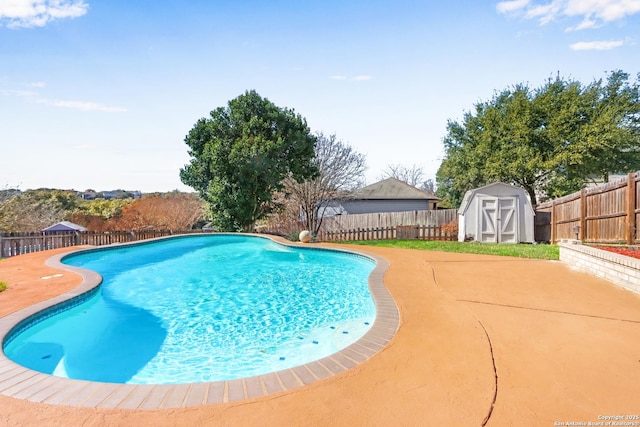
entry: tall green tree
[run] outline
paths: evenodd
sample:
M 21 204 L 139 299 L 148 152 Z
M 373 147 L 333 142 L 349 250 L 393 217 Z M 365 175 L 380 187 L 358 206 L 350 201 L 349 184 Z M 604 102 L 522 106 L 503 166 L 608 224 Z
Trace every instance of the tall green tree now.
M 606 81 L 598 80 L 585 86 L 575 80 L 553 79 L 534 91 L 525 85 L 518 85 L 499 92 L 489 101 L 477 103 L 473 111 L 465 113 L 462 122 L 449 121 L 444 141 L 445 157 L 437 173 L 438 195 L 458 206 L 466 190 L 495 181 L 502 181 L 522 186 L 529 194 L 534 205 L 541 198 L 557 197 L 579 190 L 590 180 L 607 178 L 609 174 L 634 171 L 640 168 L 640 88 L 638 80 L 631 82 L 628 74 L 616 70 L 608 74 Z
M 210 113 L 210 117 L 199 119 L 184 140 L 190 149 L 191 162 L 179 171 L 182 182 L 194 188 L 208 204 L 210 215 L 215 225 L 222 230 L 252 230 L 256 221 L 271 213 L 276 206 L 272 198 L 275 192 L 282 190 L 284 178 L 290 176 L 299 181 L 316 176 L 317 170 L 312 161 L 316 139 L 311 133 L 305 119 L 290 109 L 278 107 L 254 91 L 249 91 L 230 101 L 226 107 L 219 107 Z

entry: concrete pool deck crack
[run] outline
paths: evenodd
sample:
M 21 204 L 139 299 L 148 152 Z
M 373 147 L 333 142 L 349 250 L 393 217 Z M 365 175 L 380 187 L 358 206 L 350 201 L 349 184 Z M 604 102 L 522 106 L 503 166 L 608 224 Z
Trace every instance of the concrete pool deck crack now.
M 492 414 L 495 407 L 496 402 L 498 393 L 498 377 L 495 359 L 492 342 L 489 334 L 483 323 L 478 318 L 478 321 L 482 328 L 486 336 L 489 345 L 494 374 L 495 380 L 494 393 L 489 412 L 483 421 L 482 424 L 483 427 L 487 424 Z
M 457 301 L 470 303 L 475 304 L 489 305 L 492 306 L 509 308 L 542 312 L 551 313 L 590 318 L 605 320 L 617 321 L 633 323 L 640 324 L 640 320 L 635 320 L 602 316 L 585 314 L 572 312 L 540 308 L 529 307 L 505 304 L 494 303 L 485 301 L 470 300 L 462 299 L 458 299 Z
M 490 407 L 487 414 L 483 420 L 481 426 L 483 427 L 487 425 L 493 413 L 497 399 L 498 393 L 498 376 L 494 352 L 491 338 L 484 324 L 476 315 L 473 311 L 467 308 L 467 310 L 475 319 L 481 327 L 483 331 L 487 341 L 491 358 L 492 367 L 494 378 L 494 383 L 493 385 L 494 391 Z M 433 283 L 441 292 L 448 295 L 457 302 L 465 302 L 455 297 L 452 293 L 442 288 L 438 282 L 435 269 L 431 263 L 427 262 L 427 266 L 431 269 Z

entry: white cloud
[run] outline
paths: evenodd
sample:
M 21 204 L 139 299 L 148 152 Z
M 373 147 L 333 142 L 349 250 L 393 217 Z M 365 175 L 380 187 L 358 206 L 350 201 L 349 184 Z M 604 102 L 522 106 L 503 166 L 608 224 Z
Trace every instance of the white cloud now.
M 2 90 L 4 91 L 0 91 L 0 95 L 1 94 L 5 96 L 15 96 L 27 98 L 32 98 L 38 95 L 37 94 L 37 93 L 33 91 L 17 90 Z
M 336 75 L 329 77 L 333 80 L 343 80 L 362 81 L 366 81 L 371 80 L 374 78 L 370 75 L 357 75 L 353 77 L 349 77 L 344 75 Z
M 0 96 L 14 96 L 27 99 L 30 102 L 38 103 L 55 107 L 73 109 L 83 111 L 93 111 L 113 113 L 121 113 L 129 111 L 125 108 L 105 105 L 93 102 L 66 100 L 61 100 L 44 98 L 41 94 L 33 90 L 0 90 Z M 41 88 L 46 86 L 45 82 L 33 82 L 26 85 L 33 88 Z
M 92 102 L 60 100 L 38 99 L 36 102 L 57 107 L 74 109 L 82 111 L 94 111 L 114 113 L 126 112 L 127 108 L 108 106 Z
M 640 0 L 568 0 L 565 10 L 566 15 L 571 16 L 581 16 L 588 17 L 593 16 L 605 22 L 609 22 L 619 20 L 636 13 L 640 12 Z
M 510 1 L 505 1 L 499 2 L 496 6 L 496 10 L 500 13 L 511 13 L 524 8 L 529 4 L 530 0 L 514 0 Z
M 597 28 L 599 26 L 597 22 L 598 21 L 593 20 L 589 18 L 585 18 L 581 23 L 575 26 L 566 28 L 566 31 L 577 31 L 585 29 L 593 28 Z
M 529 9 L 528 7 L 525 14 L 525 18 L 530 19 L 534 19 L 538 18 L 541 25 L 543 25 L 555 20 L 558 16 L 562 14 L 562 0 L 554 0 L 549 3 L 542 5 L 532 5 Z
M 578 42 L 569 46 L 573 50 L 579 51 L 590 50 L 608 50 L 616 48 L 621 46 L 625 43 L 621 40 L 615 41 L 600 41 L 582 42 Z
M 495 6 L 498 13 L 521 16 L 527 19 L 537 19 L 542 26 L 558 19 L 567 17 L 571 18 L 575 17 L 582 18 L 581 24 L 568 28 L 568 30 L 578 30 L 597 27 L 601 23 L 607 23 L 620 20 L 640 12 L 640 0 L 560 0 L 538 1 L 513 0 L 500 2 Z
M 5 23 L 8 28 L 28 27 L 40 27 L 44 26 L 49 22 L 56 19 L 71 18 L 75 18 L 86 14 L 88 9 L 88 4 L 81 0 L 0 0 L 0 23 Z

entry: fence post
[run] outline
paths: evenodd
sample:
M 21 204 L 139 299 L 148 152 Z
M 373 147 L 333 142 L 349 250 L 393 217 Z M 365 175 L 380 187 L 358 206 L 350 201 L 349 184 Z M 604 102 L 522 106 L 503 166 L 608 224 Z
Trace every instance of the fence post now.
M 554 200 L 552 201 L 551 212 L 551 216 L 550 225 L 551 229 L 550 232 L 550 236 L 551 244 L 557 243 L 556 242 L 556 232 L 555 227 L 556 229 L 555 218 L 555 211 L 556 201 Z
M 583 243 L 586 239 L 587 235 L 587 208 L 586 193 L 586 189 L 583 188 L 581 191 L 580 198 L 581 208 L 580 206 L 581 211 L 580 218 L 580 224 L 581 230 L 580 239 Z
M 636 198 L 636 188 L 635 173 L 628 173 L 627 194 L 627 219 L 626 236 L 627 244 L 631 245 L 635 244 L 636 236 L 636 215 L 635 210 L 637 201 Z

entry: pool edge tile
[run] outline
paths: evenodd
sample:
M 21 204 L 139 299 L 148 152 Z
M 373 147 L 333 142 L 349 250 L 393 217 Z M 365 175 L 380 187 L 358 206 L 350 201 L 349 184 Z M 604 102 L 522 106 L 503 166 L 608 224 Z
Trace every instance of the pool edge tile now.
M 152 392 L 153 386 L 146 387 L 142 385 L 136 385 L 131 393 L 116 406 L 116 408 L 121 409 L 140 409 L 141 405 L 145 402 Z
M 271 394 L 281 392 L 287 390 L 280 381 L 278 377 L 275 372 L 274 372 L 260 376 L 263 385 L 267 393 L 267 394 Z
M 245 392 L 248 399 L 251 399 L 261 397 L 265 394 L 262 384 L 259 377 L 255 376 L 253 377 L 249 377 L 244 379 L 245 387 Z
M 149 410 L 156 409 L 160 409 L 167 396 L 170 390 L 170 387 L 163 385 L 152 385 L 151 389 L 148 393 L 146 397 L 139 406 L 138 409 L 147 409 Z
M 50 399 L 54 396 L 62 389 L 69 386 L 68 382 L 61 378 L 51 376 L 45 380 L 42 388 L 36 391 L 25 399 L 34 402 L 45 403 L 49 399 Z
M 284 370 L 276 372 L 277 377 L 285 388 L 286 391 L 294 389 L 299 387 L 303 385 L 291 369 L 286 369 L 288 370 Z
M 246 399 L 246 394 L 244 388 L 244 382 L 241 378 L 236 380 L 231 380 L 227 381 L 227 402 L 233 402 Z
M 116 408 L 129 398 L 129 397 L 135 390 L 136 385 L 128 384 L 118 384 L 112 392 L 103 400 L 96 405 L 96 407 L 101 408 Z
M 185 407 L 197 406 L 201 405 L 205 403 L 207 397 L 208 387 L 208 383 L 193 383 L 189 389 L 183 405 Z
M 318 380 L 315 376 L 310 370 L 306 368 L 306 365 L 300 365 L 302 366 L 293 367 L 292 370 L 300 381 L 305 385 L 307 385 L 317 381 Z
M 80 392 L 89 386 L 88 382 L 78 381 L 68 385 L 66 383 L 60 390 L 53 393 L 46 397 L 42 402 L 49 404 L 62 404 L 64 403 L 73 396 L 82 393 Z
M 191 384 L 179 384 L 168 386 L 169 390 L 159 408 L 160 409 L 178 408 L 183 407 L 185 401 L 190 388 Z
M 212 382 L 207 384 L 207 394 L 205 404 L 219 404 L 224 402 L 225 396 L 225 382 Z

